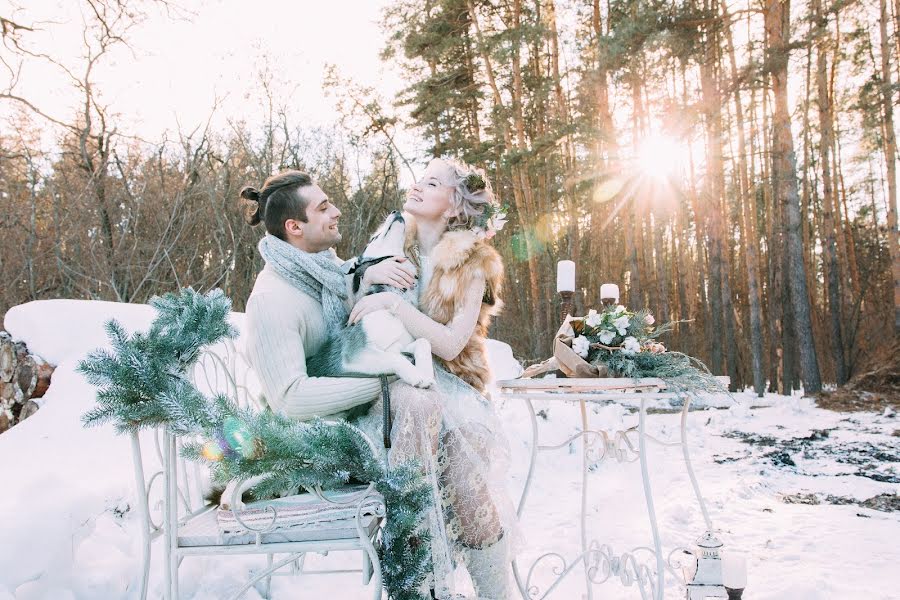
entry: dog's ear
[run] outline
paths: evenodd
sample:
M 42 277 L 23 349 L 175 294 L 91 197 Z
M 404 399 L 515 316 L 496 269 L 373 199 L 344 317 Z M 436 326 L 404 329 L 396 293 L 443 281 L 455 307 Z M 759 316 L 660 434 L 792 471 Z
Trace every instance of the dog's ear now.
M 355 257 L 344 262 L 341 267 L 344 274 L 347 275 L 355 273 L 357 266 L 359 262 L 359 257 Z

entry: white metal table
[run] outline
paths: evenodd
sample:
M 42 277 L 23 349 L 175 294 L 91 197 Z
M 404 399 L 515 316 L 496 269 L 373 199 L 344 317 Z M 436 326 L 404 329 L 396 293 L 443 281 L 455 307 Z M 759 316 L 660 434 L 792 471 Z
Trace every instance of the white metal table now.
M 545 552 L 530 565 L 524 578 L 517 561 L 513 561 L 513 571 L 523 600 L 545 599 L 579 563 L 583 564 L 587 600 L 593 600 L 593 586 L 617 576 L 626 587 L 636 583 L 643 600 L 662 600 L 665 592 L 665 576 L 666 570 L 686 586 L 686 599 L 726 598 L 719 553 L 722 543 L 717 539 L 690 460 L 686 429 L 690 400 L 660 378 L 599 378 L 583 379 L 549 378 L 505 380 L 496 382 L 499 398 L 524 400 L 530 413 L 532 433 L 531 455 L 525 482 L 517 507 L 518 516 L 522 516 L 534 473 L 537 454 L 566 447 L 577 438 L 582 438 L 582 464 L 580 529 L 581 553 L 569 562 L 558 552 Z M 653 545 L 637 547 L 617 555 L 610 546 L 594 540 L 589 542 L 586 525 L 587 499 L 587 476 L 590 464 L 612 458 L 620 462 L 639 461 Z M 665 555 L 662 550 L 648 469 L 647 442 L 669 447 L 680 446 L 688 474 L 705 523 L 706 531 L 698 541 L 697 570 L 691 581 L 685 581 L 676 570 L 678 552 L 693 552 L 684 547 L 675 548 Z M 580 430 L 568 439 L 549 445 L 540 445 L 535 400 L 579 403 L 581 416 Z M 665 441 L 646 434 L 647 400 L 682 397 L 684 401 L 681 413 L 679 441 Z M 613 432 L 591 429 L 588 418 L 587 404 L 607 404 L 629 400 L 639 403 L 638 424 L 626 430 Z M 553 571 L 557 577 L 544 592 L 531 582 L 537 565 L 547 559 L 554 559 L 562 564 Z M 729 377 L 717 377 L 727 389 Z M 649 564 L 640 559 L 648 555 Z

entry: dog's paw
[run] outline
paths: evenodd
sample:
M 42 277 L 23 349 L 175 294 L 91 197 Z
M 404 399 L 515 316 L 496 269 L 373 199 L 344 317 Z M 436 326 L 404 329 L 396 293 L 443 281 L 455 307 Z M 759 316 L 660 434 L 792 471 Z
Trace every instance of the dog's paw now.
M 436 382 L 433 376 L 425 376 L 416 374 L 400 378 L 409 385 L 418 388 L 430 388 L 435 386 Z
M 415 387 L 426 389 L 436 387 L 436 381 L 433 376 L 425 376 Z

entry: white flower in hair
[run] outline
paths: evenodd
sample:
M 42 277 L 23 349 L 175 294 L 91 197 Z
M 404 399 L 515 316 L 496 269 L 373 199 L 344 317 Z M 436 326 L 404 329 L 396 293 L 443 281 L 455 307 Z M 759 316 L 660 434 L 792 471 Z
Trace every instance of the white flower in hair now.
M 498 231 L 502 230 L 507 221 L 507 213 L 505 208 L 497 204 L 487 204 L 473 229 L 480 239 L 490 239 L 494 237 Z
M 488 223 L 488 230 L 501 231 L 505 225 L 507 221 L 507 216 L 505 212 L 503 212 L 502 208 L 498 208 L 494 215 L 490 219 Z

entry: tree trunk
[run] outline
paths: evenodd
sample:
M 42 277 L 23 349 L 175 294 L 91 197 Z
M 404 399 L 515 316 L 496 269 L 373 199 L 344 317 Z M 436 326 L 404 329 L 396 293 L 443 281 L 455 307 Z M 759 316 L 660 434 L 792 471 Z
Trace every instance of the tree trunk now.
M 479 117 L 479 104 L 477 97 L 473 96 L 467 108 L 468 122 L 471 137 L 474 141 L 477 147 L 481 147 L 481 129 Z M 476 82 L 476 70 L 471 40 L 469 35 L 464 35 L 465 51 L 465 67 L 467 71 L 470 82 Z
M 787 95 L 789 20 L 790 5 L 789 0 L 767 0 L 765 12 L 765 22 L 768 56 L 767 61 L 770 65 L 775 103 L 773 115 L 773 174 L 776 196 L 786 208 L 786 254 L 790 268 L 789 279 L 791 303 L 796 341 L 799 347 L 800 371 L 805 393 L 815 393 L 822 390 L 813 336 L 802 241 L 800 204 L 796 173 L 796 161 L 790 125 L 790 114 Z
M 834 144 L 833 131 L 832 100 L 829 94 L 826 40 L 827 22 L 822 14 L 821 0 L 813 0 L 812 6 L 815 19 L 819 20 L 819 39 L 817 45 L 817 63 L 816 76 L 817 100 L 820 124 L 820 146 L 823 186 L 823 244 L 831 344 L 835 365 L 835 376 L 837 385 L 842 385 L 847 381 L 846 364 L 844 356 L 842 324 L 843 314 L 840 289 L 840 276 L 834 218 L 834 210 L 835 204 L 831 165 L 832 160 L 831 153 Z
M 710 324 L 713 334 L 709 338 L 711 345 L 710 367 L 715 374 L 724 374 L 725 366 L 723 351 L 723 336 L 725 329 L 723 306 L 723 267 L 721 238 L 723 233 L 722 217 L 720 209 L 723 179 L 721 117 L 720 110 L 721 106 L 717 83 L 714 74 L 714 54 L 711 41 L 707 41 L 707 55 L 701 66 L 701 85 L 702 103 L 706 117 L 705 121 L 707 166 L 706 170 L 704 198 L 704 217 L 699 220 L 705 224 L 704 231 L 708 240 L 709 272 L 709 304 Z
M 762 161 L 762 184 L 766 209 L 766 258 L 768 283 L 766 301 L 768 315 L 770 348 L 770 389 L 783 395 L 789 393 L 790 386 L 785 386 L 783 337 L 782 332 L 784 328 L 782 263 L 783 239 L 779 206 L 772 188 L 771 167 L 771 146 L 769 136 L 764 134 L 762 138 L 763 156 L 768 158 Z M 769 130 L 769 87 L 765 85 L 762 95 L 762 129 L 766 134 Z
M 698 289 L 697 308 L 694 315 L 706 317 L 709 313 L 709 302 L 707 290 L 707 282 L 709 278 L 708 271 L 709 271 L 708 246 L 703 246 L 698 250 L 697 281 Z M 704 318 L 700 326 L 703 328 L 701 333 L 705 341 L 704 345 L 708 348 L 712 347 L 712 338 L 715 334 L 708 318 Z
M 642 309 L 640 272 L 637 247 L 635 241 L 637 217 L 632 199 L 625 199 L 625 204 L 620 212 L 623 223 L 625 247 L 629 272 L 628 291 L 628 303 L 632 311 Z
M 592 149 L 594 155 L 592 164 L 587 171 L 591 178 L 591 197 L 589 202 L 591 218 L 591 233 L 588 237 L 589 251 L 592 260 L 599 260 L 600 254 L 608 251 L 609 244 L 607 238 L 608 224 L 614 218 L 605 190 L 610 179 L 614 177 L 618 167 L 618 147 L 609 102 L 608 79 L 605 59 L 600 53 L 600 40 L 604 34 L 599 0 L 593 0 L 591 24 L 595 38 L 594 48 L 596 48 L 594 94 L 593 98 L 596 108 L 596 141 Z M 602 276 L 606 281 L 612 276 L 611 265 L 608 261 L 601 261 L 600 265 L 607 265 L 607 272 L 602 272 L 598 269 L 588 269 L 589 277 L 588 283 L 594 295 L 598 295 Z M 599 306 L 599 296 L 596 300 Z
M 748 298 L 750 317 L 750 334 L 751 368 L 754 389 L 760 398 L 765 394 L 765 380 L 762 361 L 762 351 L 763 343 L 761 309 L 760 305 L 758 239 L 756 232 L 757 209 L 754 194 L 750 188 L 747 160 L 747 143 L 745 137 L 743 108 L 737 78 L 738 74 L 730 18 L 725 0 L 721 2 L 731 71 L 736 124 L 738 135 L 738 163 L 739 185 L 741 200 L 741 223 L 743 231 L 744 259 L 747 272 Z
M 797 368 L 796 359 L 798 352 L 793 307 L 791 303 L 792 290 L 790 281 L 791 273 L 786 225 L 780 226 L 782 239 L 781 247 L 783 252 L 774 258 L 781 264 L 782 297 L 781 295 L 782 333 L 781 343 L 782 351 L 782 375 L 784 379 L 783 394 L 790 395 L 797 387 Z M 787 207 L 782 205 L 780 211 L 782 219 L 787 212 Z
M 578 223 L 579 216 L 578 203 L 574 189 L 576 161 L 576 152 L 572 135 L 568 133 L 570 120 L 569 109 L 563 89 L 559 63 L 559 46 L 555 5 L 554 0 L 546 0 L 546 9 L 542 14 L 542 19 L 546 25 L 549 35 L 550 72 L 554 91 L 554 105 L 557 122 L 554 127 L 557 131 L 561 125 L 565 133 L 561 141 L 564 162 L 563 185 L 563 197 L 568 210 L 568 234 L 569 256 L 577 265 L 581 264 L 581 244 Z M 581 302 L 581 295 L 576 293 L 576 307 L 582 309 Z M 535 61 L 536 66 L 541 61 Z
M 491 91 L 500 130 L 507 153 L 513 153 L 524 148 L 525 139 L 524 130 L 524 118 L 521 113 L 522 87 L 518 55 L 518 40 L 514 44 L 513 69 L 514 73 L 513 112 L 515 117 L 516 141 L 514 141 L 506 116 L 507 110 L 494 73 L 493 63 L 485 45 L 479 22 L 474 0 L 468 0 L 467 4 L 477 43 Z M 543 334 L 547 327 L 540 290 L 536 248 L 529 230 L 526 227 L 522 239 L 527 257 L 531 315 L 537 320 L 536 326 L 540 334 L 533 337 L 532 351 L 536 357 L 541 355 Z M 535 216 L 527 174 L 520 162 L 510 167 L 512 183 L 513 195 L 519 217 L 523 225 Z M 514 26 L 518 29 L 521 6 L 520 0 L 514 0 Z
M 667 321 L 671 319 L 668 299 L 668 281 L 666 267 L 666 260 L 664 240 L 664 225 L 659 220 L 658 215 L 654 215 L 653 227 L 654 229 L 654 249 L 657 279 L 657 291 L 659 298 L 656 307 L 657 320 L 661 322 Z
M 606 150 L 607 154 L 617 157 L 618 147 L 610 106 L 608 88 L 608 79 L 605 56 L 597 56 L 597 78 L 596 90 L 597 112 L 597 122 L 599 129 L 599 143 Z M 601 21 L 600 0 L 593 0 L 592 26 L 598 41 L 597 45 L 599 49 L 599 40 L 604 35 Z
M 898 234 L 896 155 L 896 142 L 893 119 L 892 76 L 890 65 L 891 52 L 887 27 L 888 16 L 887 15 L 886 0 L 880 0 L 880 14 L 879 21 L 881 53 L 881 66 L 884 139 L 884 150 L 888 191 L 887 203 L 888 237 L 893 283 L 894 321 L 894 334 L 900 336 L 900 234 Z
M 625 251 L 629 258 L 629 305 L 632 310 L 638 310 L 645 307 L 643 296 L 643 273 L 641 268 L 642 236 L 641 220 L 633 181 L 625 185 L 624 192 L 628 196 L 622 199 L 623 205 L 622 211 L 627 217 L 625 225 Z M 641 100 L 641 87 L 640 78 L 633 70 L 628 76 L 632 94 L 632 150 L 636 155 L 641 139 L 641 113 L 643 104 Z

